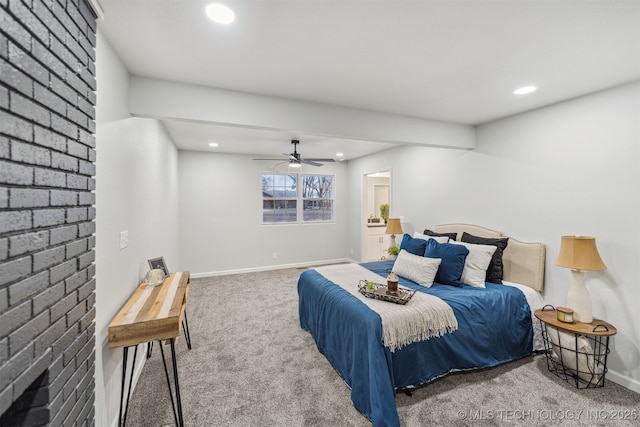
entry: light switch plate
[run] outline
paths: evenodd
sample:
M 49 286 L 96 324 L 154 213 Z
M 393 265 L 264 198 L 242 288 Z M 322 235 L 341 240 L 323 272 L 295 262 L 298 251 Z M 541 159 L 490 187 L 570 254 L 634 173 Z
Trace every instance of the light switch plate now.
M 128 247 L 129 240 L 128 231 L 126 230 L 120 232 L 120 241 L 119 246 L 120 250 L 124 249 L 124 248 Z

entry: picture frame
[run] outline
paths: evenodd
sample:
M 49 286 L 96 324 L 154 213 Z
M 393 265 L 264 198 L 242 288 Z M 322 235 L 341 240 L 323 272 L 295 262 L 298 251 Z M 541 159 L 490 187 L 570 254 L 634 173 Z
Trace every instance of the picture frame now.
M 169 275 L 169 270 L 165 262 L 164 257 L 156 257 L 158 258 L 153 258 L 148 260 L 149 265 L 151 270 L 156 269 L 161 269 L 164 273 L 167 278 Z

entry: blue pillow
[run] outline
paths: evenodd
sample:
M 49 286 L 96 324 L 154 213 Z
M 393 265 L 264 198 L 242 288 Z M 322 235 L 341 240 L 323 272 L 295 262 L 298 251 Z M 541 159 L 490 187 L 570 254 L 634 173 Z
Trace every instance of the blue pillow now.
M 412 254 L 420 256 L 424 256 L 427 241 L 423 239 L 413 238 L 409 234 L 405 234 L 401 242 L 400 246 L 400 250 L 403 249 Z
M 440 258 L 441 262 L 434 281 L 438 283 L 460 287 L 463 285 L 461 278 L 465 263 L 466 258 L 469 252 L 467 248 L 462 245 L 451 244 L 447 243 L 439 243 L 433 239 L 429 239 L 423 256 L 433 258 Z

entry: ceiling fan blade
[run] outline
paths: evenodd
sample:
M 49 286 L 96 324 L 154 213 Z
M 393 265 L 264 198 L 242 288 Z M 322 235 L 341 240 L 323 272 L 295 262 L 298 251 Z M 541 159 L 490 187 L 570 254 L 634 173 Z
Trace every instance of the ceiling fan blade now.
M 292 140 L 291 142 L 294 146 L 294 153 L 283 153 L 284 159 L 252 159 L 254 160 L 277 161 L 279 160 L 283 162 L 277 164 L 287 163 L 297 165 L 306 164 L 318 167 L 324 166 L 321 162 L 334 162 L 335 160 L 331 158 L 316 158 L 302 159 L 300 153 L 298 153 L 296 148 L 299 143 L 299 140 Z
M 305 160 L 319 162 L 335 162 L 335 160 L 331 158 L 305 158 Z
M 319 166 L 323 166 L 323 164 L 319 163 L 306 159 L 301 159 L 300 162 L 306 164 L 319 167 Z

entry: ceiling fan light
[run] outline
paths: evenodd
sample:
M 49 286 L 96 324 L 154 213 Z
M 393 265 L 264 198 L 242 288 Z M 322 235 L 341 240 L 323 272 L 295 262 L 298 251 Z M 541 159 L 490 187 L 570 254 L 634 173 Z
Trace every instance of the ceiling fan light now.
M 301 163 L 293 161 L 290 161 L 289 164 L 289 166 L 295 168 L 299 168 L 301 167 Z

